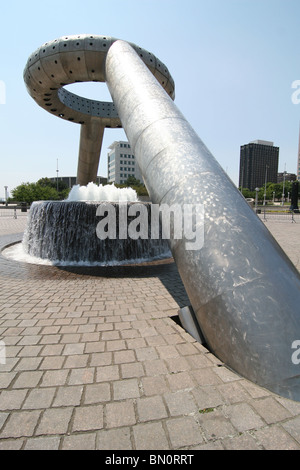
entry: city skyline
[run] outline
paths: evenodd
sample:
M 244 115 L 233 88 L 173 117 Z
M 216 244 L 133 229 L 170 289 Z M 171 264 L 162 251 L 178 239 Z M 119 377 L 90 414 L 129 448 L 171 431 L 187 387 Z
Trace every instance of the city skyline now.
M 23 182 L 33 182 L 45 176 L 55 177 L 58 164 L 59 176 L 76 175 L 80 127 L 51 116 L 38 106 L 27 93 L 23 79 L 23 71 L 30 54 L 44 43 L 67 34 L 87 33 L 108 35 L 130 41 L 154 53 L 166 64 L 175 81 L 175 103 L 234 183 L 238 186 L 240 146 L 256 139 L 274 141 L 280 148 L 279 170 L 297 174 L 300 107 L 300 73 L 296 47 L 299 42 L 298 18 L 300 11 L 299 0 L 189 0 L 184 4 L 178 0 L 115 0 L 113 10 L 107 2 L 92 0 L 88 6 L 78 1 L 61 3 L 53 0 L 51 10 L 35 0 L 2 5 L 3 23 L 3 37 L 10 37 L 9 43 L 3 42 L 1 49 L 2 64 L 0 71 L 0 152 L 1 156 L 0 197 L 4 197 L 4 185 L 9 191 Z M 73 92 L 89 98 L 112 101 L 105 83 L 79 83 L 67 87 Z M 123 130 L 106 129 L 104 136 L 98 175 L 107 176 L 107 152 L 112 142 L 127 139 Z M 42 20 L 47 12 L 47 21 Z

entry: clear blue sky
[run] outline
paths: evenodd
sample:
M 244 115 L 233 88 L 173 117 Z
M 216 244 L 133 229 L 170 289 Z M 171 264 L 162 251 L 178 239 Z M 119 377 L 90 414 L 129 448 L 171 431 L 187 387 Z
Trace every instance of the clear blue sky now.
M 0 197 L 4 197 L 4 186 L 8 185 L 9 191 L 22 182 L 33 182 L 44 176 L 55 177 L 58 158 L 60 176 L 76 175 L 80 126 L 61 120 L 42 110 L 27 93 L 23 80 L 23 72 L 28 56 L 45 42 L 66 35 L 87 33 L 111 36 L 130 41 L 154 53 L 168 66 L 176 85 L 176 104 L 225 170 L 237 185 L 238 179 L 240 146 L 256 139 L 269 140 L 280 147 L 279 171 L 296 172 L 300 113 L 300 105 L 292 103 L 292 83 L 300 78 L 300 26 L 300 0 L 117 0 L 61 1 L 53 0 L 48 2 L 28 1 L 1 2 L 0 86 L 6 85 L 6 104 L 0 104 Z M 105 130 L 99 174 L 107 176 L 107 148 L 115 140 L 126 139 L 124 130 Z M 105 83 L 90 87 L 80 84 L 80 92 L 85 96 L 108 101 L 108 94 Z

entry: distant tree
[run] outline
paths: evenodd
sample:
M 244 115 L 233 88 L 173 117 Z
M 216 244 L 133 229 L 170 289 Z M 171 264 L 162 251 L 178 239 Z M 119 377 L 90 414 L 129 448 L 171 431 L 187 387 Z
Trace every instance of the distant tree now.
M 66 199 L 69 192 L 69 188 L 63 183 L 59 187 L 59 191 L 57 191 L 56 184 L 52 182 L 49 178 L 42 178 L 36 183 L 23 183 L 12 190 L 11 192 L 13 200 L 20 202 L 26 202 L 30 205 L 33 201 L 44 200 L 59 200 Z
M 141 183 L 141 181 L 137 179 L 133 176 L 129 176 L 125 182 L 124 184 L 128 187 L 139 186 L 143 185 L 143 183 Z
M 242 191 L 243 196 L 246 198 L 255 198 L 255 191 L 251 191 L 247 188 L 243 188 Z
M 59 199 L 65 199 L 68 195 L 70 190 L 67 184 L 60 180 L 56 181 L 53 181 L 48 178 L 44 177 L 46 178 L 42 178 L 36 183 L 44 187 L 49 187 L 58 190 L 59 195 Z
M 137 179 L 133 176 L 129 176 L 122 187 L 130 187 L 134 189 L 137 192 L 138 196 L 148 196 L 148 192 L 145 186 L 141 181 Z
M 34 201 L 41 200 L 57 200 L 59 199 L 57 191 L 53 188 L 46 186 L 44 187 L 36 183 L 23 183 L 14 189 L 11 192 L 14 200 L 20 202 L 26 202 L 29 204 Z

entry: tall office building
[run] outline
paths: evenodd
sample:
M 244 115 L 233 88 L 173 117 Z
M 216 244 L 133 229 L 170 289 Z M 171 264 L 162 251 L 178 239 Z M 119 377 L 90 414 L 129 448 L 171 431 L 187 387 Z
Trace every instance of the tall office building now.
M 269 182 L 277 183 L 277 179 L 279 158 L 279 147 L 275 147 L 273 143 L 268 141 L 256 140 L 240 147 L 240 164 L 239 183 L 239 187 L 243 188 L 247 188 L 252 191 L 254 191 L 256 187 L 262 188 L 266 181 Z
M 132 176 L 141 182 L 143 182 L 142 176 L 134 155 L 132 154 L 129 142 L 121 141 L 114 141 L 109 147 L 110 151 L 108 154 L 108 183 L 113 183 L 121 184 L 125 183 L 128 177 Z

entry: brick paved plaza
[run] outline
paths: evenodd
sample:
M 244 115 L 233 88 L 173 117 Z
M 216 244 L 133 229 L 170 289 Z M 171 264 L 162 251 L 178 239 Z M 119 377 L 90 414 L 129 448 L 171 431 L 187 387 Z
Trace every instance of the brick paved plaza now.
M 0 257 L 0 338 L 5 344 L 6 364 L 0 364 L 0 449 L 51 449 L 146 450 L 263 449 L 300 449 L 300 404 L 278 396 L 253 384 L 230 371 L 215 357 L 181 328 L 175 321 L 179 308 L 189 303 L 174 262 L 170 261 L 158 265 L 114 268 L 62 268 L 21 263 Z M 300 224 L 287 221 L 283 223 L 268 221 L 265 223 L 300 270 Z M 26 224 L 26 215 L 18 214 L 18 218 L 0 216 L 0 248 L 20 238 Z

